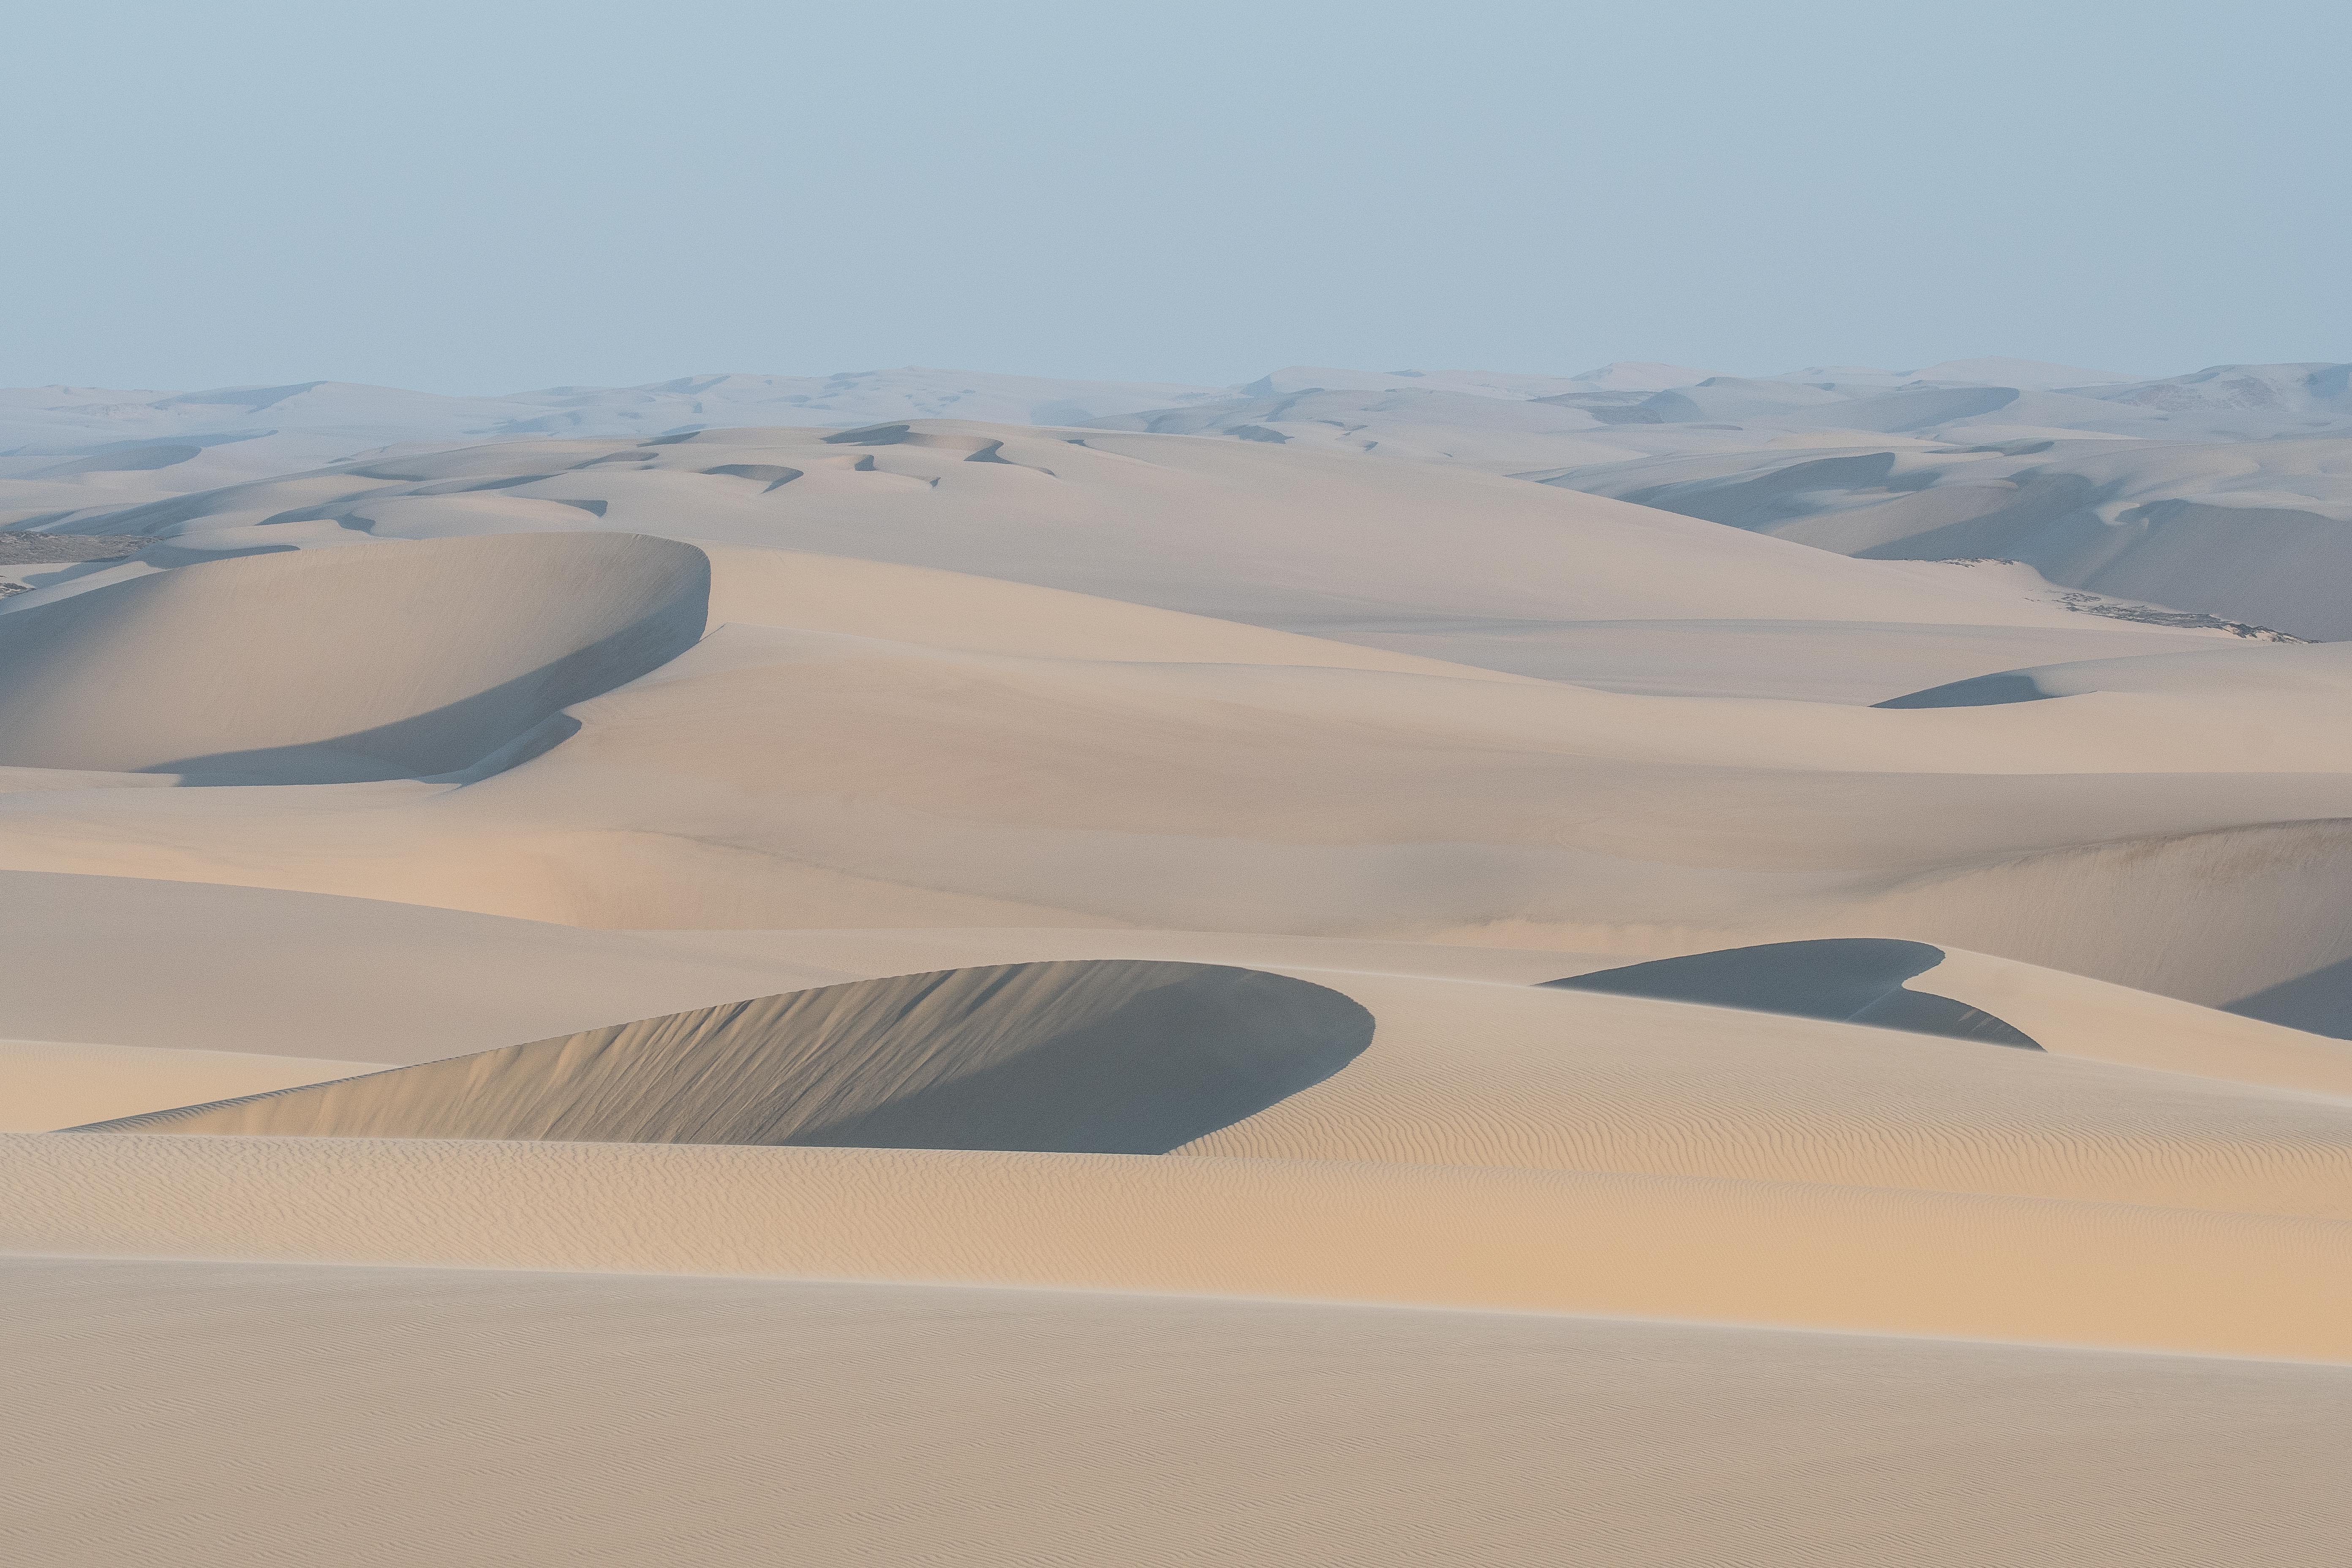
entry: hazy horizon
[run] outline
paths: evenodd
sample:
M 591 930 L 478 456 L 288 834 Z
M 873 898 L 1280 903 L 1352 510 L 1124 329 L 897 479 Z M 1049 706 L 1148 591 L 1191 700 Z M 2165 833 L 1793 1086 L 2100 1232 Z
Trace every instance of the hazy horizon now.
M 329 379 L 466 395 L 569 384 L 630 385 L 735 367 L 770 374 L 919 363 L 1064 378 L 1234 385 L 1283 363 L 1572 372 L 1637 358 L 1768 374 L 1817 362 L 1900 367 L 2002 353 L 2158 376 L 2219 363 L 2352 358 L 2332 265 L 2349 235 L 2321 118 L 2352 24 L 2318 5 L 1976 6 L 1964 22 L 1862 5 L 1699 5 L 1669 13 L 1505 4 L 1434 14 L 1407 6 L 1194 7 L 1181 24 L 1068 5 L 898 8 L 887 22 L 817 7 L 718 5 L 659 25 L 614 5 L 412 7 L 389 33 L 361 11 L 261 2 L 225 9 L 95 5 L 20 19 L 5 75 L 18 236 L 0 384 L 197 388 Z

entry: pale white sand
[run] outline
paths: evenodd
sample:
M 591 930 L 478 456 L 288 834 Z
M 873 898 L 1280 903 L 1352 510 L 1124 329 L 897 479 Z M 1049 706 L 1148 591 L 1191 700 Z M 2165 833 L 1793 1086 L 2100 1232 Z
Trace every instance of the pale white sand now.
M 1859 1568 L 2074 1564 L 2309 1568 L 2330 1561 L 2352 1522 L 2336 1461 L 2352 1427 L 2352 1373 L 2338 1368 L 1605 1321 L 1114 1295 L 415 1269 L 25 1260 L 0 1265 L 5 1376 L 14 1395 L 0 1543 L 60 1568 L 157 1562 L 222 1568 L 292 1557 L 377 1568 L 428 1563 L 1072 1563 L 1187 1564 L 1605 1562 L 1657 1568 L 1735 1561 Z
M 278 1090 L 377 1070 L 383 1064 L 200 1049 L 0 1039 L 0 1131 L 43 1131 L 189 1104 Z
M 2330 1220 L 2044 1199 L 1644 1174 L 1210 1157 L 87 1132 L 4 1137 L 0 1155 L 12 1197 L 0 1250 L 35 1254 L 351 1262 L 1000 1284 L 1594 1313 L 2331 1362 L 2352 1361 L 2352 1225 Z
M 1444 463 L 1256 437 L 1027 428 L 909 416 L 866 430 L 765 429 L 399 452 L 91 517 L 158 542 L 136 562 L 60 566 L 0 610 L 0 1247 L 21 1490 L 0 1540 L 36 1563 L 1427 1562 L 2329 1563 L 2346 1523 L 2334 1465 L 2352 1416 L 2352 680 L 2336 652 L 2079 614 L 2032 571 L 1865 559 L 1486 472 L 1407 389 L 1365 381 Z M 1572 383 L 1453 377 L 1438 396 L 1520 409 L 1516 438 L 1573 433 L 1612 397 L 1753 418 L 1795 444 L 1827 439 L 1821 420 L 2139 419 L 2167 390 L 1933 387 L 1671 379 L 1624 367 Z M 1892 1017 L 1980 1009 L 2011 1045 L 1786 1012 L 1540 984 L 1630 963 L 1731 948 L 1733 970 L 1809 937 L 1919 942 Z M 859 392 L 930 414 L 916 381 Z

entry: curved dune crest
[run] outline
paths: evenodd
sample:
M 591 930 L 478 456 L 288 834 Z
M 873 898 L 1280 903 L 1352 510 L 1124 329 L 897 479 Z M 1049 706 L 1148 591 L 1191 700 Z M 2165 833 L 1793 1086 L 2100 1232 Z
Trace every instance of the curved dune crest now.
M 1187 1156 L 1518 1169 L 1821 1184 L 1885 1191 L 1957 1193 L 2352 1222 L 2352 1104 L 2276 1089 L 1810 1018 L 1548 986 L 1326 973 L 1314 975 L 1368 1006 L 1381 1021 L 1378 1038 L 1346 1071 L 1178 1151 Z
M 710 580 L 708 560 L 691 545 L 638 535 L 536 533 L 446 539 L 387 546 L 271 552 L 151 574 L 0 616 L 0 765 L 179 773 L 197 783 L 318 783 L 438 774 L 471 766 L 564 708 L 637 678 L 692 646 L 703 631 Z
M 1999 1017 L 1961 1002 L 1905 984 L 1943 963 L 1945 952 L 1930 944 L 1889 939 L 1844 938 L 1761 944 L 1669 958 L 1548 981 L 1549 987 L 1644 996 L 1832 1020 L 2029 1049 L 2042 1049 L 2038 1042 Z
M 1370 1043 L 1371 1015 L 1340 994 L 1302 980 L 1223 966 L 1140 962 L 1078 962 L 971 968 L 857 982 L 703 1008 L 323 1084 L 95 1124 L 76 1131 L 721 1144 L 809 1145 L 1160 1153 L 1238 1121 L 1333 1074 Z
M 46 1131 L 97 1120 L 144 1113 L 199 1097 L 265 1093 L 375 1070 L 384 1064 L 359 1060 L 307 1058 L 278 1054 L 0 1038 L 0 1131 Z

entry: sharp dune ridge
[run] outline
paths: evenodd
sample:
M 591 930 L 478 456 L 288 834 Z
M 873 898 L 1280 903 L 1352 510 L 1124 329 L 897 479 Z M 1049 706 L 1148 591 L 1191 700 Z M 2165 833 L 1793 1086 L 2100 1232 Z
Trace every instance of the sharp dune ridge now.
M 2324 1563 L 2349 1522 L 2330 1467 L 2352 1416 L 2352 679 L 2326 610 L 2343 389 L 2328 365 L 2231 367 L 2165 380 L 1990 359 L 1747 377 L 1631 363 L 1572 377 L 1291 368 L 1230 390 L 903 372 L 812 380 L 736 375 L 453 401 L 318 382 L 203 394 L 0 395 L 0 1287 L 19 1412 L 0 1542 L 43 1563 L 341 1562 L 1388 1562 Z
M 1245 970 L 1181 964 L 1102 961 L 973 968 L 851 983 L 658 1017 L 481 1054 L 75 1129 L 362 1137 L 514 1138 L 658 1143 L 929 1147 L 1160 1153 L 1233 1123 L 1337 1071 L 1370 1043 L 1371 1016 L 1339 994 L 1306 982 Z

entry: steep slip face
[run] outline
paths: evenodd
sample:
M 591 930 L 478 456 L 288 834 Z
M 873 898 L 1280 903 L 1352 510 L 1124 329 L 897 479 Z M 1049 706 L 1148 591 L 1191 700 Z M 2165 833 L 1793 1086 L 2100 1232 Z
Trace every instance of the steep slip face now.
M 1998 1017 L 1964 1003 L 1905 984 L 1944 962 L 1943 950 L 1927 943 L 1886 939 L 1848 938 L 1762 944 L 1670 958 L 1549 981 L 1549 987 L 1658 998 L 1862 1024 L 1896 1030 L 2038 1050 L 2039 1043 Z
M 1667 456 L 1575 468 L 1545 482 L 1721 522 L 1864 559 L 1930 561 L 1992 557 L 2023 561 L 2058 584 L 2271 626 L 2306 638 L 2342 638 L 2352 626 L 2334 584 L 2340 582 L 2352 515 L 2352 438 L 2268 439 L 2221 442 L 2068 440 L 2053 428 L 2037 440 L 1990 429 L 1954 446 L 1896 445 L 1817 453 L 1756 447 L 1736 453 Z
M 1995 673 L 1916 691 L 1874 705 L 1892 710 L 1989 707 L 2100 693 L 2130 694 L 2224 706 L 2242 711 L 2250 704 L 2278 707 L 2280 720 L 2352 719 L 2352 643 L 2308 645 L 2254 644 L 2242 647 L 2063 662 Z
M 855 983 L 705 1008 L 325 1084 L 97 1124 L 79 1131 L 920 1148 L 1160 1153 L 1254 1113 L 1335 1073 L 1370 1043 L 1371 1015 L 1339 993 L 1300 980 L 1221 966 L 1131 961 L 980 967 Z
M 703 632 L 710 574 L 707 559 L 693 546 L 641 536 L 546 534 L 439 540 L 392 548 L 318 549 L 210 561 L 131 579 L 0 616 L 0 765 L 170 773 L 205 784 L 322 783 L 438 774 L 470 767 L 566 707 L 646 674 L 690 647 Z

